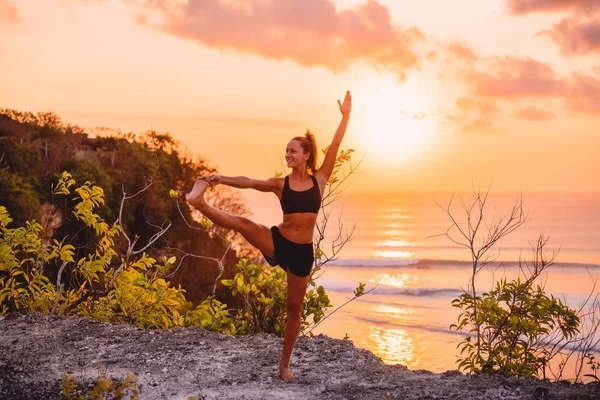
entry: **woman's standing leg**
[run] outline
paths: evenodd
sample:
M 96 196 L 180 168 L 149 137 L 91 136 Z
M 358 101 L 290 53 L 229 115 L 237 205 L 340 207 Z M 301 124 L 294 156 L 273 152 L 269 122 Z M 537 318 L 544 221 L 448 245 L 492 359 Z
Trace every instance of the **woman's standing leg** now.
M 274 258 L 274 246 L 271 232 L 269 228 L 263 225 L 254 222 L 246 218 L 229 214 L 213 207 L 207 204 L 204 199 L 204 194 L 208 186 L 207 182 L 198 179 L 195 183 L 191 192 L 186 195 L 186 201 L 196 208 L 207 218 L 215 224 L 227 229 L 231 229 L 240 233 L 250 244 L 269 257 Z
M 303 306 L 303 302 L 306 294 L 309 276 L 303 277 L 299 277 L 291 273 L 289 269 L 287 271 L 287 280 L 288 284 L 287 293 L 287 321 L 284 338 L 282 357 L 280 363 L 280 376 L 285 381 L 290 383 L 293 379 L 293 375 L 289 369 L 290 358 L 300 330 Z

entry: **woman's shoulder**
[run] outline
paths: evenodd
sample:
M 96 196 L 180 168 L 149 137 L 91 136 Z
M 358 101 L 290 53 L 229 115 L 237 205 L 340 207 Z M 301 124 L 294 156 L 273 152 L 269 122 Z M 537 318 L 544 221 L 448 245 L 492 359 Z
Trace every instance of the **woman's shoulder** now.
M 279 188 L 283 188 L 284 184 L 288 182 L 288 177 L 287 175 L 283 177 L 282 176 L 278 176 L 269 178 L 267 181 L 275 185 Z

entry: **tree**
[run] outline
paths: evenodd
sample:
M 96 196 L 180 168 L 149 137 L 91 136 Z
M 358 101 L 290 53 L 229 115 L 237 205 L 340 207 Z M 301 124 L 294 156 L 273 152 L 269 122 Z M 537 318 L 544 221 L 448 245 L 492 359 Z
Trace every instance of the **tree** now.
M 71 212 L 76 194 L 56 197 L 48 190 L 65 170 L 70 171 L 76 181 L 89 183 L 103 188 L 106 206 L 96 211 L 104 220 L 115 220 L 121 203 L 123 191 L 132 195 L 152 183 L 144 192 L 125 203 L 121 218 L 124 229 L 133 237 L 140 237 L 139 242 L 147 242 L 167 220 L 173 226 L 148 249 L 151 255 L 157 257 L 165 255 L 167 247 L 178 247 L 186 251 L 213 254 L 222 253 L 228 245 L 211 241 L 207 233 L 191 230 L 181 218 L 174 202 L 169 199 L 168 193 L 171 188 L 191 186 L 199 174 L 216 171 L 200 156 L 191 156 L 182 149 L 170 134 L 150 131 L 138 136 L 112 129 L 100 128 L 92 130 L 90 135 L 80 128 L 64 122 L 55 114 L 48 112 L 36 114 L 11 110 L 0 110 L 0 200 L 18 225 L 36 219 L 42 226 L 44 241 L 51 241 L 53 237 L 66 238 L 75 248 L 76 256 L 84 257 L 94 251 L 95 239 L 91 231 L 82 228 Z M 206 261 L 187 257 L 172 279 L 182 284 L 195 304 L 201 303 L 212 290 L 212 283 L 218 274 L 213 275 L 214 265 Z M 226 210 L 236 210 L 244 206 L 240 199 L 221 196 L 225 201 L 221 206 Z M 44 271 L 50 279 L 55 280 L 60 267 L 60 263 L 50 262 Z M 233 253 L 227 258 L 226 277 L 233 277 L 237 260 Z M 114 246 L 119 255 L 125 255 L 127 243 L 121 235 Z M 78 283 L 71 280 L 68 268 L 62 277 L 67 288 Z M 218 293 L 225 300 L 231 300 L 230 290 L 220 287 Z M 191 218 L 190 210 L 184 209 L 185 218 Z M 198 268 L 208 272 L 197 274 Z
M 514 375 L 537 375 L 546 378 L 546 374 L 551 368 L 551 361 L 558 357 L 569 357 L 575 352 L 564 350 L 576 348 L 579 353 L 575 380 L 579 379 L 584 360 L 595 362 L 590 352 L 600 341 L 595 337 L 600 325 L 598 316 L 598 293 L 590 294 L 591 314 L 584 312 L 585 304 L 578 310 L 574 310 L 557 298 L 544 292 L 544 287 L 538 283 L 540 275 L 553 265 L 558 252 L 549 253 L 545 249 L 549 238 L 541 234 L 532 247 L 531 260 L 518 259 L 519 277 L 513 280 L 499 279 L 488 292 L 479 293 L 476 281 L 479 272 L 497 260 L 500 254 L 497 243 L 526 222 L 527 218 L 523 210 L 521 198 L 517 201 L 508 215 L 488 222 L 484 216 L 490 187 L 486 191 L 474 190 L 474 200 L 469 204 L 461 197 L 459 201 L 464 217 L 462 222 L 453 211 L 454 195 L 445 207 L 438 204 L 449 217 L 452 223 L 442 234 L 454 243 L 467 249 L 471 257 L 472 268 L 467 290 L 451 303 L 461 311 L 457 323 L 451 325 L 451 329 L 468 333 L 458 345 L 460 351 L 459 368 L 474 373 L 483 372 L 487 373 L 496 372 Z M 554 376 L 560 378 L 565 365 L 563 361 Z M 591 321 L 584 333 L 580 328 L 583 321 Z M 503 267 L 501 262 L 496 267 Z
M 40 220 L 40 204 L 38 194 L 33 186 L 29 183 L 24 181 L 20 175 L 0 170 L 0 197 L 0 204 L 3 204 L 11 214 L 15 216 L 15 221 L 19 224 L 23 224 L 28 220 Z

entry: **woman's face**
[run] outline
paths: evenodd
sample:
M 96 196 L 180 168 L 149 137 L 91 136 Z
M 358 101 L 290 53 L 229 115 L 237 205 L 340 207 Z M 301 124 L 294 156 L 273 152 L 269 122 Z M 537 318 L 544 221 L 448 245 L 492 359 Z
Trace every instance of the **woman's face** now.
M 295 140 L 291 140 L 288 144 L 286 148 L 286 158 L 287 166 L 291 168 L 302 166 L 302 164 L 305 164 L 308 159 L 310 155 L 309 153 L 305 153 L 299 141 Z

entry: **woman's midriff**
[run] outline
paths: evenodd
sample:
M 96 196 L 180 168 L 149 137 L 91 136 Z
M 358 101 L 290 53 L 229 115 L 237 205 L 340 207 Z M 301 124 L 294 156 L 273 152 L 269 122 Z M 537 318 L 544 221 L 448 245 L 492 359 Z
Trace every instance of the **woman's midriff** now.
M 313 213 L 297 213 L 295 214 L 288 214 L 283 216 L 283 222 L 278 225 L 280 233 L 287 239 L 293 242 L 303 244 L 308 243 L 312 243 L 315 224 L 316 224 L 317 215 Z

